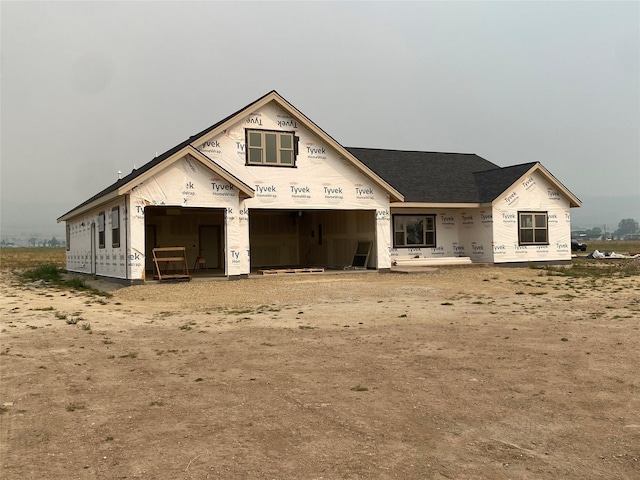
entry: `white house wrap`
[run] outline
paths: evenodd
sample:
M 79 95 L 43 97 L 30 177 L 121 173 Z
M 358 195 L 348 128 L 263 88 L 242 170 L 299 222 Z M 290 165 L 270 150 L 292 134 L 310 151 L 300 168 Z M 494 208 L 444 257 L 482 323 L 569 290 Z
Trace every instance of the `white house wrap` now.
M 157 247 L 185 247 L 188 268 L 199 267 L 207 273 L 237 278 L 261 268 L 323 266 L 340 268 L 350 265 L 359 243 L 372 247 L 366 267 L 385 271 L 391 268 L 393 260 L 419 258 L 447 259 L 465 257 L 475 262 L 496 262 L 565 261 L 570 258 L 569 210 L 580 202 L 537 162 L 503 169 L 477 156 L 344 148 L 274 91 L 142 166 L 58 219 L 67 223 L 67 270 L 116 278 L 131 282 L 143 281 L 153 272 L 152 250 Z M 455 176 L 454 183 L 442 179 Z

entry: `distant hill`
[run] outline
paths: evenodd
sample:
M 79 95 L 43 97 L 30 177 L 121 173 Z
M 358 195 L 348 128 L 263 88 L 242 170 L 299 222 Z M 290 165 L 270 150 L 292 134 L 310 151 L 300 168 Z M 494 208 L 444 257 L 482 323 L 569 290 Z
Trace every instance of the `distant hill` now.
M 5 239 L 12 237 L 24 238 L 22 237 L 50 238 L 54 235 L 58 238 L 64 238 L 65 230 L 64 223 L 60 224 L 56 223 L 56 218 L 62 215 L 69 209 L 68 205 L 53 201 L 46 204 L 38 204 L 27 202 L 21 202 L 3 201 L 0 209 L 1 213 L 0 220 L 0 235 Z
M 612 232 L 617 229 L 619 222 L 623 219 L 630 218 L 640 222 L 640 194 L 614 197 L 591 196 L 585 195 L 580 197 L 583 203 L 582 207 L 571 209 L 571 224 L 572 230 L 588 229 L 595 227 L 603 228 L 605 225 L 607 230 Z

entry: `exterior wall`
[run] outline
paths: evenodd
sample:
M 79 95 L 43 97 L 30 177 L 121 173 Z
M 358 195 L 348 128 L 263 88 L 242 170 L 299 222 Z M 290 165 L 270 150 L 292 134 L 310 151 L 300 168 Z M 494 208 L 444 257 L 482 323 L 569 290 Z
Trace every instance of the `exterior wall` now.
M 493 220 L 492 209 L 489 207 L 476 209 L 467 209 L 461 212 L 460 233 L 460 244 L 464 247 L 465 255 L 470 257 L 474 263 L 492 263 L 494 258 L 492 249 L 493 229 Z
M 407 247 L 391 248 L 391 260 L 398 258 L 411 258 L 417 256 L 427 258 L 463 257 L 470 257 L 473 262 L 493 262 L 491 247 L 493 228 L 493 223 L 490 208 L 471 209 L 395 208 L 391 207 L 391 214 L 419 214 L 436 216 L 436 248 L 423 248 Z M 390 239 L 392 237 L 392 219 L 388 223 Z
M 395 208 L 391 207 L 391 217 L 387 223 L 389 232 L 388 234 L 393 246 L 393 215 L 400 214 L 408 214 L 435 215 L 435 229 L 436 247 L 390 247 L 390 254 L 391 260 L 398 258 L 411 258 L 417 256 L 427 258 L 440 258 L 449 257 L 468 256 L 467 251 L 468 247 L 463 244 L 460 240 L 459 229 L 461 222 L 461 212 L 456 209 L 411 208 L 410 208 Z
M 70 229 L 70 241 L 69 248 L 66 253 L 67 271 L 111 277 L 123 279 L 127 278 L 127 212 L 125 200 L 122 198 L 116 201 L 106 204 L 86 214 L 66 222 Z M 112 247 L 112 226 L 111 209 L 116 206 L 120 207 L 120 247 Z M 105 248 L 99 248 L 98 216 L 101 211 L 105 213 Z M 94 244 L 95 268 L 92 270 L 92 228 L 95 228 Z
M 91 223 L 97 224 L 97 210 L 94 214 L 86 214 L 66 222 L 67 228 L 69 228 L 69 241 L 67 245 L 66 258 L 66 270 L 73 272 L 85 273 L 89 274 L 92 273 L 91 268 Z M 97 238 L 95 241 L 97 250 Z
M 493 214 L 493 251 L 495 263 L 542 261 L 565 261 L 571 259 L 570 240 L 570 209 L 569 200 L 562 195 L 540 172 L 535 172 L 520 183 L 515 185 L 502 197 L 494 201 Z M 548 225 L 549 245 L 523 246 L 518 246 L 518 211 L 531 211 L 548 212 Z
M 237 211 L 233 213 L 236 224 L 235 238 L 229 240 L 229 248 L 240 258 L 233 258 L 241 274 L 249 273 L 250 265 L 249 224 L 249 210 L 254 209 L 325 210 L 364 210 L 375 211 L 375 218 L 380 219 L 388 217 L 389 207 L 389 197 L 387 193 L 366 177 L 318 137 L 275 104 L 271 103 L 243 118 L 225 131 L 197 147 L 205 155 L 255 189 L 255 197 L 242 200 Z M 287 167 L 246 165 L 245 146 L 245 132 L 247 128 L 254 129 L 294 131 L 299 140 L 295 168 Z M 376 251 L 372 253 L 375 268 L 390 268 L 389 254 L 390 240 L 388 221 L 376 221 Z
M 569 200 L 560 193 L 554 185 L 537 171 L 516 185 L 502 197 L 496 200 L 493 206 L 471 209 L 391 208 L 391 214 L 436 214 L 436 248 L 391 248 L 391 258 L 409 258 L 418 256 L 427 258 L 469 256 L 474 263 L 502 263 L 544 261 L 566 261 L 571 259 L 570 240 L 570 209 Z M 549 245 L 518 246 L 518 211 L 532 211 L 547 212 L 548 218 Z

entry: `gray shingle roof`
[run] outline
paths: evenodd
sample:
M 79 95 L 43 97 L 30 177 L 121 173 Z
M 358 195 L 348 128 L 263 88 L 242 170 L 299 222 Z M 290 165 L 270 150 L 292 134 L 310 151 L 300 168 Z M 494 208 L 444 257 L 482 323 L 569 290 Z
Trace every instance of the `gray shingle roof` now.
M 360 148 L 347 147 L 347 150 L 404 195 L 405 202 L 433 203 L 480 203 L 491 202 L 530 169 L 536 163 L 529 163 L 505 168 L 501 168 L 477 155 L 471 154 L 407 151 Z

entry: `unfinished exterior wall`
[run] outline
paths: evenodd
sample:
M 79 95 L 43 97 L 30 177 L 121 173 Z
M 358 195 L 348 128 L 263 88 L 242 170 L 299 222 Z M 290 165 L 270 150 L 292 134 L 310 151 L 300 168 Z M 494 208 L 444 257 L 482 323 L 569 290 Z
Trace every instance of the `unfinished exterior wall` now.
M 494 201 L 492 206 L 464 209 L 402 208 L 391 208 L 392 214 L 408 214 L 435 215 L 436 233 L 436 246 L 432 248 L 416 248 L 404 247 L 391 249 L 391 258 L 407 259 L 417 256 L 427 258 L 469 256 L 474 263 L 511 263 L 541 261 L 566 261 L 571 259 L 570 240 L 570 208 L 569 199 L 560 192 L 556 186 L 537 170 L 516 184 L 503 195 Z M 522 212 L 546 213 L 548 221 L 548 245 L 519 245 L 519 214 Z
M 465 255 L 470 257 L 473 262 L 478 263 L 488 263 L 493 262 L 493 253 L 492 249 L 493 233 L 493 220 L 492 211 L 490 207 L 485 208 L 467 209 L 460 212 L 460 244 L 464 249 Z
M 123 279 L 127 277 L 127 210 L 124 197 L 103 205 L 88 213 L 68 221 L 70 242 L 66 254 L 67 271 L 105 276 Z M 116 236 L 119 241 L 114 242 L 114 228 L 118 230 Z M 117 216 L 113 213 L 116 208 Z M 101 234 L 104 238 L 101 243 Z
M 570 209 L 569 200 L 544 176 L 538 172 L 534 172 L 520 182 L 515 184 L 507 193 L 493 202 L 493 251 L 495 263 L 542 261 L 565 261 L 571 259 L 570 239 Z M 518 212 L 546 212 L 548 217 L 548 245 L 536 245 L 520 246 L 518 234 Z

